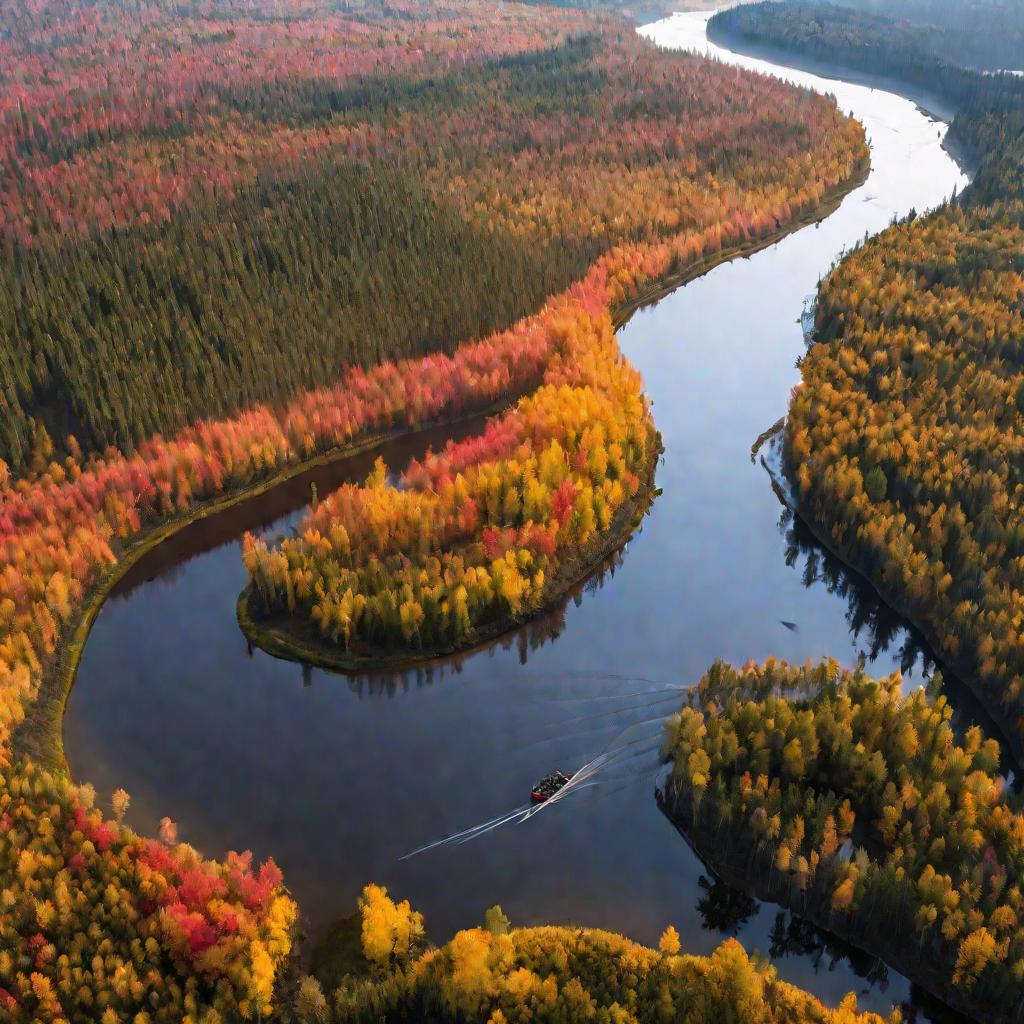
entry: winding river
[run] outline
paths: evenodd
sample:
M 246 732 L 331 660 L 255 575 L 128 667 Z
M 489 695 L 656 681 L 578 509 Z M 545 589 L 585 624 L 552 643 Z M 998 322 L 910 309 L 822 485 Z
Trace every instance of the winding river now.
M 906 981 L 865 956 L 847 956 L 770 906 L 758 906 L 704 880 L 702 865 L 656 807 L 650 763 L 519 824 L 401 861 L 409 850 L 518 806 L 538 776 L 588 760 L 627 725 L 671 710 L 648 690 L 695 682 L 716 656 L 739 662 L 775 655 L 796 661 L 830 655 L 850 664 L 863 654 L 879 674 L 903 665 L 917 682 L 928 660 L 913 634 L 786 517 L 764 468 L 750 457 L 752 441 L 784 414 L 804 344 L 799 318 L 805 301 L 838 254 L 908 210 L 932 207 L 967 181 L 941 146 L 945 126 L 891 93 L 793 71 L 711 47 L 705 39 L 706 15 L 676 15 L 641 30 L 660 45 L 694 49 L 828 93 L 865 124 L 873 147 L 873 173 L 832 216 L 749 258 L 724 265 L 636 315 L 620 332 L 622 348 L 643 373 L 667 451 L 657 477 L 663 492 L 628 549 L 556 614 L 491 649 L 427 671 L 352 679 L 250 653 L 235 621 L 235 600 L 245 581 L 237 539 L 246 528 L 284 532 L 310 497 L 307 477 L 187 530 L 144 558 L 103 607 L 85 651 L 65 720 L 66 749 L 73 772 L 105 794 L 123 784 L 134 797 L 128 820 L 149 831 L 164 813 L 176 819 L 182 837 L 212 855 L 238 847 L 276 858 L 300 903 L 311 936 L 351 908 L 366 880 L 383 882 L 423 911 L 434 940 L 479 921 L 485 908 L 498 901 L 515 924 L 569 922 L 608 927 L 649 943 L 674 922 L 691 952 L 709 952 L 729 933 L 774 959 L 782 975 L 832 1002 L 852 987 L 870 1009 L 910 1000 L 922 1021 L 947 1019 L 915 997 Z M 369 469 L 365 458 L 317 472 L 318 492 Z M 394 469 L 441 435 L 410 438 L 383 453 Z

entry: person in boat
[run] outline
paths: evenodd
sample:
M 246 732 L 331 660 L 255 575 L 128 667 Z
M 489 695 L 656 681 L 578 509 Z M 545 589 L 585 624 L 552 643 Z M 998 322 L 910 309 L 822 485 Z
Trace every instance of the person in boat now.
M 563 772 L 559 769 L 547 776 L 538 783 L 531 793 L 531 797 L 535 800 L 547 800 L 556 793 L 571 780 L 571 775 Z

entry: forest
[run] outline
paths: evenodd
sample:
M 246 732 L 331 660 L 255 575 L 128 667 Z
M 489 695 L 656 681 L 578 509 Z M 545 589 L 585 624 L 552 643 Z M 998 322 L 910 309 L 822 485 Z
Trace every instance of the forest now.
M 0 1004 L 6 1020 L 138 1022 L 259 1018 L 273 1010 L 276 978 L 292 950 L 296 910 L 273 860 L 257 866 L 249 854 L 229 854 L 222 862 L 208 861 L 186 844 L 177 842 L 175 822 L 164 818 L 158 838 L 141 838 L 120 822 L 130 802 L 124 790 L 113 794 L 114 818 L 107 818 L 94 806 L 96 795 L 89 786 L 76 787 L 27 761 L 9 761 L 0 771 L 0 878 L 4 910 L 0 920 Z
M 1019 580 L 1019 431 L 1024 380 L 1019 363 L 1022 224 L 999 207 L 975 211 L 953 206 L 932 217 L 892 228 L 881 244 L 867 246 L 828 278 L 819 301 L 820 345 L 810 351 L 802 369 L 810 389 L 794 402 L 787 443 L 804 505 L 832 540 L 918 620 L 996 712 L 1018 752 L 1021 730 Z M 825 509 L 838 500 L 842 528 Z M 818 460 L 820 475 L 807 472 L 808 459 Z
M 838 0 L 840 6 L 877 17 L 897 18 L 903 31 L 910 31 L 920 47 L 955 64 L 986 70 L 1020 69 L 1024 59 L 1024 11 L 1015 0 L 897 0 Z
M 295 1004 L 301 1021 L 328 1024 L 488 1021 L 492 1024 L 594 1021 L 610 1024 L 658 1024 L 679 1020 L 701 1024 L 898 1024 L 897 1010 L 888 1018 L 857 1011 L 855 995 L 849 994 L 832 1010 L 801 990 L 778 979 L 774 969 L 750 957 L 735 940 L 726 940 L 708 958 L 681 953 L 680 934 L 671 924 L 664 929 L 656 951 L 609 932 L 591 929 L 548 927 L 513 928 L 498 905 L 485 912 L 482 926 L 459 931 L 443 948 L 425 949 L 423 918 L 404 901 L 396 903 L 383 888 L 370 885 L 364 890 L 357 919 L 358 949 L 340 964 L 325 957 L 319 973 L 301 979 Z
M 230 3 L 181 11 L 161 4 L 51 5 L 15 18 L 0 74 L 16 85 L 0 102 L 0 234 L 5 250 L 0 328 L 3 332 L 0 456 L 18 473 L 49 438 L 66 455 L 70 436 L 88 453 L 115 445 L 128 453 L 146 438 L 265 401 L 278 403 L 310 387 L 339 380 L 343 366 L 430 352 L 508 325 L 581 274 L 600 241 L 554 227 L 549 238 L 530 236 L 528 198 L 502 186 L 496 171 L 518 149 L 528 161 L 527 122 L 538 95 L 562 73 L 570 110 L 590 26 L 568 14 L 526 8 L 514 15 L 475 1 L 453 6 L 442 3 L 370 5 L 351 15 L 341 3 L 325 16 L 316 5 L 268 3 L 246 18 Z M 472 214 L 490 186 L 510 207 L 500 224 Z M 451 262 L 425 264 L 397 241 L 413 237 Z M 399 104 L 432 114 L 403 124 L 390 113 Z M 488 82 L 504 68 L 504 102 L 490 95 Z M 476 183 L 454 187 L 453 178 L 476 165 Z M 506 66 L 499 58 L 526 52 L 538 55 Z M 576 40 L 549 61 L 543 51 Z M 490 178 L 477 159 L 491 150 Z M 467 150 L 458 143 L 464 133 L 478 141 Z M 538 133 L 553 122 L 537 111 Z M 142 65 L 124 68 L 122 51 Z M 466 204 L 455 210 L 447 186 Z
M 266 587 L 288 588 L 333 643 L 397 638 L 410 649 L 514 607 L 529 611 L 543 591 L 546 561 L 602 533 L 646 482 L 657 441 L 637 376 L 617 351 L 612 321 L 663 284 L 692 275 L 817 216 L 867 172 L 864 131 L 826 98 L 719 65 L 654 49 L 617 18 L 600 12 L 443 0 L 315 4 L 294 0 L 79 4 L 68 0 L 19 0 L 5 8 L 0 59 L 0 215 L 3 408 L 0 429 L 0 1003 L 12 1020 L 146 1022 L 260 1019 L 290 1006 L 300 913 L 274 863 L 235 853 L 211 861 L 180 840 L 170 818 L 151 839 L 126 826 L 127 793 L 117 790 L 105 815 L 93 789 L 70 781 L 61 746 L 61 717 L 82 645 L 103 598 L 138 553 L 204 512 L 280 480 L 314 458 L 473 411 L 506 408 L 478 439 L 426 457 L 397 490 L 376 472 L 367 485 L 326 496 Z M 775 982 L 735 949 L 720 974 L 777 991 L 816 1020 L 850 1020 Z M 396 564 L 390 532 L 415 545 L 417 562 Z M 518 985 L 534 953 L 514 969 L 502 943 L 500 968 Z M 251 545 L 246 559 L 274 568 L 283 555 Z M 552 1012 L 560 1020 L 580 994 L 569 981 Z M 624 956 L 649 958 L 652 985 L 667 969 L 628 945 Z M 693 961 L 695 1001 L 710 969 Z
M 858 670 L 843 670 L 833 661 L 794 667 L 772 659 L 761 665 L 714 665 L 667 724 L 665 751 L 673 770 L 664 795 L 668 812 L 703 856 L 761 896 L 779 902 L 892 963 L 937 995 L 981 1020 L 1011 1021 L 1020 1013 L 1024 941 L 1018 923 L 1024 908 L 1024 807 L 1000 770 L 1000 746 L 976 725 L 957 735 L 938 674 L 927 688 L 904 694 L 900 674 L 877 680 Z
M 747 190 L 770 179 L 767 132 L 786 153 L 805 152 L 826 125 L 754 107 L 749 84 L 717 89 L 706 68 L 644 48 L 629 29 L 600 17 L 526 7 L 516 16 L 475 1 L 453 13 L 443 2 L 328 16 L 297 2 L 271 23 L 168 15 L 152 4 L 125 18 L 110 5 L 77 12 L 73 36 L 52 19 L 30 19 L 12 37 L 5 76 L 19 85 L 6 96 L 0 198 L 2 367 L 0 455 L 16 474 L 30 468 L 39 450 L 102 452 L 111 444 L 127 454 L 152 435 L 172 433 L 200 418 L 223 418 L 259 402 L 279 406 L 305 390 L 340 381 L 347 367 L 443 351 L 507 327 L 582 276 L 593 259 L 616 243 L 650 241 L 674 232 L 727 183 L 745 205 Z M 152 38 L 162 56 L 134 76 L 117 77 L 101 56 L 126 46 L 146 51 Z M 730 130 L 759 135 L 757 158 L 738 169 L 716 140 Z M 393 17 L 405 35 L 395 39 L 369 31 Z M 268 69 L 269 54 L 294 54 L 301 45 L 305 58 Z M 750 215 L 777 214 L 778 196 L 766 197 Z M 609 120 L 630 127 L 611 136 L 591 129 Z M 793 169 L 787 188 L 800 181 L 816 177 L 808 166 Z
M 496 4 L 481 0 L 185 0 L 172 6 L 149 0 L 13 0 L 0 42 L 0 654 L 0 1018 L 29 1022 L 409 1021 L 897 1024 L 858 1010 L 852 994 L 830 1009 L 729 940 L 708 957 L 692 956 L 669 924 L 656 951 L 606 931 L 512 925 L 499 908 L 436 948 L 413 907 L 372 883 L 363 891 L 346 960 L 316 955 L 300 975 L 301 910 L 275 862 L 233 852 L 212 860 L 181 840 L 170 817 L 149 837 L 128 826 L 129 796 L 73 782 L 62 754 L 61 717 L 85 638 L 104 599 L 133 560 L 172 531 L 312 464 L 429 425 L 489 413 L 479 434 L 428 453 L 398 475 L 380 460 L 368 478 L 314 499 L 291 537 L 244 539 L 245 610 L 257 644 L 264 628 L 343 664 L 467 648 L 544 609 L 630 531 L 653 498 L 660 437 L 640 376 L 621 354 L 614 331 L 637 305 L 737 254 L 746 254 L 826 212 L 867 173 L 865 132 L 827 97 L 644 43 L 625 20 L 632 3 Z M 840 261 L 820 287 L 813 336 L 785 429 L 785 464 L 810 525 L 914 621 L 992 709 L 1016 754 L 1024 752 L 1020 416 L 1024 416 L 1024 80 L 967 69 L 981 32 L 956 53 L 949 28 L 970 18 L 968 2 L 934 6 L 928 32 L 895 17 L 800 2 L 745 7 L 716 16 L 712 31 L 896 77 L 942 96 L 958 110 L 949 141 L 978 167 L 972 186 L 934 213 L 899 222 Z M 717 662 L 665 725 L 663 807 L 715 872 L 884 958 L 948 1004 L 997 1023 L 1019 1017 L 1024 976 L 1024 808 L 995 735 L 956 724 L 938 673 L 925 691 L 826 662 L 797 667 L 773 660 L 736 669 Z

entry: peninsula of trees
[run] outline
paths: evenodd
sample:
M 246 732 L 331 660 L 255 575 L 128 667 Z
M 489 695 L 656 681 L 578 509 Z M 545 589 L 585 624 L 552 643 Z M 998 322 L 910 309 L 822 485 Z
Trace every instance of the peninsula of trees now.
M 834 116 L 826 102 L 758 81 L 756 99 L 736 71 L 657 52 L 636 39 L 605 32 L 577 53 L 563 47 L 545 53 L 543 76 L 529 60 L 518 58 L 508 94 L 499 97 L 500 124 L 514 126 L 522 120 L 522 96 L 543 83 L 544 115 L 529 112 L 529 132 L 546 138 L 544 155 L 507 135 L 501 149 L 515 147 L 519 188 L 541 191 L 530 203 L 529 223 L 514 225 L 521 238 L 539 236 L 554 246 L 563 229 L 602 250 L 581 280 L 551 300 L 540 314 L 456 354 L 429 378 L 442 390 L 403 402 L 411 423 L 448 406 L 466 407 L 481 370 L 466 364 L 482 360 L 519 361 L 496 390 L 498 395 L 541 385 L 476 437 L 409 468 L 396 490 L 380 469 L 363 487 L 344 487 L 312 511 L 294 536 L 277 546 L 249 538 L 243 555 L 252 584 L 239 609 L 249 639 L 273 652 L 347 667 L 366 659 L 425 657 L 478 643 L 547 605 L 624 535 L 646 507 L 658 447 L 638 376 L 621 359 L 611 327 L 617 315 L 665 282 L 699 272 L 730 253 L 754 247 L 820 208 L 823 200 L 866 167 L 858 131 Z M 489 181 L 509 179 L 492 153 L 465 143 L 460 158 Z M 481 102 L 471 91 L 442 91 L 448 116 Z M 612 138 L 591 131 L 599 123 L 619 125 Z M 439 113 L 425 102 L 422 115 L 433 122 Z M 790 127 L 810 117 L 804 132 Z
M 788 907 L 883 958 L 939 997 L 981 1021 L 1013 1021 L 1022 1008 L 1024 938 L 1018 923 L 1024 914 L 1024 816 L 1020 796 L 1010 792 L 999 770 L 1000 746 L 976 726 L 957 737 L 945 698 L 919 689 L 904 697 L 900 675 L 877 681 L 858 671 L 841 671 L 834 662 L 796 667 L 773 661 L 738 669 L 716 663 L 669 724 L 665 750 L 673 768 L 662 797 L 667 811 L 696 849 L 724 877 Z

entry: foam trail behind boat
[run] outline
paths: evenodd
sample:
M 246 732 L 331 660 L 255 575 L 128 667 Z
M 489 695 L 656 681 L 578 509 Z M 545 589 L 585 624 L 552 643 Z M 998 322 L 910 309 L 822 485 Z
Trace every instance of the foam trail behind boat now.
M 513 821 L 521 820 L 523 816 L 529 813 L 530 805 L 524 805 L 504 818 L 480 827 L 462 838 L 457 840 L 456 845 L 460 845 L 478 838 L 490 831 Z
M 402 856 L 399 860 L 405 860 L 417 855 L 447 844 L 459 844 L 515 819 L 530 810 L 530 804 L 525 804 L 513 810 L 481 824 L 475 825 L 470 828 L 424 845 Z
M 600 754 L 579 768 L 568 782 L 545 801 L 538 804 L 527 803 L 485 822 L 426 844 L 402 856 L 401 861 L 445 845 L 462 845 L 506 824 L 525 821 L 542 809 L 565 799 L 573 793 L 597 784 L 594 777 L 603 773 L 608 781 L 622 782 L 622 777 L 614 775 L 636 760 L 659 753 L 663 742 L 662 727 L 665 720 L 664 716 L 658 716 L 631 725 L 615 737 Z M 633 772 L 628 779 L 641 778 L 657 770 L 657 766 L 649 766 L 638 773 Z

